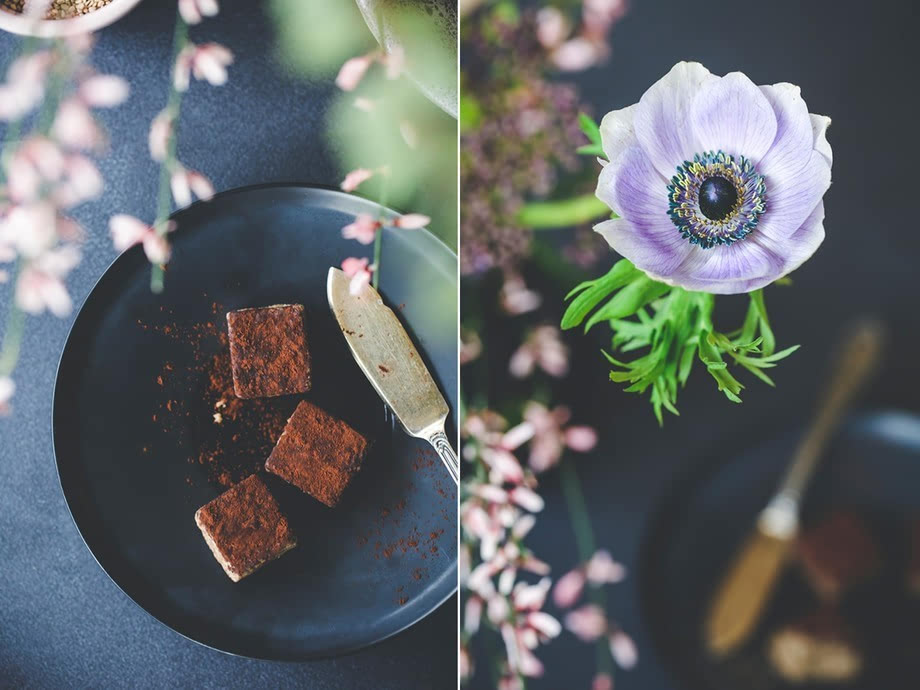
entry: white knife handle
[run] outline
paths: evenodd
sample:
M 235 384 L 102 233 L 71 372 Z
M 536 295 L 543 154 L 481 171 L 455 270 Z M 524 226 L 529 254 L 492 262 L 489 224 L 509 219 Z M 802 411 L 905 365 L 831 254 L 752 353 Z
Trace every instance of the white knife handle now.
M 448 470 L 455 483 L 459 484 L 459 461 L 451 446 L 449 439 L 443 430 L 439 430 L 428 437 L 428 440 L 437 452 L 442 461 Z

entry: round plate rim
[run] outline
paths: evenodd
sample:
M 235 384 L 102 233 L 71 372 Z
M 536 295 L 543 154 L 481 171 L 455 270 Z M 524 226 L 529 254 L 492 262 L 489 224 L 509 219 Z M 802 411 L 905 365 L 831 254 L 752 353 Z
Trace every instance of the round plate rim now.
M 86 304 L 109 272 L 130 251 L 141 251 L 137 246 L 116 256 L 94 282 L 77 310 L 68 330 L 56 367 L 52 395 L 50 421 L 53 458 L 57 479 L 68 513 L 81 540 L 97 565 L 122 594 L 135 606 L 163 627 L 200 646 L 235 657 L 269 661 L 290 662 L 330 659 L 353 654 L 377 645 L 404 632 L 429 616 L 455 595 L 458 589 L 457 583 L 441 598 L 437 600 L 416 619 L 371 641 L 315 653 L 267 655 L 251 654 L 220 648 L 181 631 L 162 620 L 128 593 L 99 560 L 78 523 L 71 507 L 71 503 L 61 475 L 55 423 L 62 363 L 71 341 L 75 327 Z M 225 197 L 266 189 L 295 189 L 321 191 L 345 198 L 372 201 L 356 194 L 349 194 L 330 186 L 321 184 L 275 182 L 241 186 L 219 192 L 207 202 L 197 201 L 189 206 L 171 213 L 170 219 L 204 203 L 210 204 Z M 415 230 L 427 235 L 453 257 L 457 256 L 441 239 L 426 229 Z M 382 207 L 388 218 L 401 214 L 389 207 Z M 176 230 L 182 233 L 181 227 Z

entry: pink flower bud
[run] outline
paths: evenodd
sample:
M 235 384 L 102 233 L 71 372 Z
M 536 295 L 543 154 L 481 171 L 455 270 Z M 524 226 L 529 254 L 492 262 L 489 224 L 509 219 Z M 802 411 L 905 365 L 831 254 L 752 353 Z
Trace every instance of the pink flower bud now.
M 352 58 L 346 61 L 340 69 L 335 81 L 336 85 L 344 91 L 353 91 L 358 85 L 375 59 L 376 55 L 374 52 L 366 55 Z
M 395 218 L 393 222 L 393 226 L 405 229 L 418 229 L 427 226 L 431 221 L 430 217 L 421 214 L 411 213 Z
M 99 108 L 105 108 L 117 106 L 126 100 L 130 91 L 130 87 L 127 81 L 120 77 L 112 75 L 93 75 L 82 82 L 78 89 L 78 95 L 87 106 Z
M 627 670 L 633 668 L 636 664 L 638 660 L 638 651 L 632 639 L 622 631 L 616 630 L 610 636 L 609 641 L 611 654 L 618 665 L 622 668 Z
M 585 586 L 586 580 L 583 570 L 580 567 L 564 574 L 556 583 L 553 593 L 553 599 L 557 607 L 562 608 L 568 608 L 574 605 L 580 596 Z
M 340 185 L 341 189 L 346 192 L 353 192 L 361 184 L 374 176 L 374 172 L 368 169 L 360 168 L 348 173 Z
M 368 214 L 361 214 L 356 217 L 354 221 L 342 228 L 342 236 L 346 239 L 352 239 L 366 245 L 372 244 L 375 240 L 377 229 L 381 226 L 378 221 Z
M 592 604 L 588 604 L 567 613 L 565 620 L 566 628 L 584 642 L 593 642 L 606 633 L 608 625 L 606 616 L 599 606 Z

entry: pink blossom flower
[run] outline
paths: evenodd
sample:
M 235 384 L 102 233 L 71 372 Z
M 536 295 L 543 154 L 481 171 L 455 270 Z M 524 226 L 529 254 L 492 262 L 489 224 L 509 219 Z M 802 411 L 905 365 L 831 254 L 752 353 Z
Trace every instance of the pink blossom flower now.
M 367 258 L 360 258 L 350 257 L 343 261 L 341 267 L 346 276 L 350 278 L 349 290 L 352 295 L 358 295 L 370 284 L 372 272 L 372 267 L 367 266 L 369 262 Z
M 559 330 L 555 327 L 546 325 L 535 328 L 528 336 L 525 341 L 512 356 L 509 365 L 509 372 L 517 378 L 524 378 L 532 374 L 537 366 L 553 377 L 561 378 L 568 373 L 568 348 L 561 342 Z
M 342 236 L 346 239 L 353 239 L 363 244 L 368 245 L 373 243 L 376 237 L 377 230 L 380 226 L 380 222 L 368 214 L 361 214 L 356 217 L 354 221 L 342 228 Z
M 414 213 L 410 213 L 394 218 L 392 222 L 393 226 L 396 227 L 406 229 L 417 229 L 425 227 L 431 222 L 431 218 L 425 215 Z
M 567 71 L 579 71 L 587 68 L 597 63 L 601 54 L 598 44 L 580 36 L 570 39 L 559 46 L 551 53 L 551 60 L 558 68 Z
M 101 75 L 95 74 L 83 80 L 78 87 L 77 94 L 84 104 L 90 107 L 101 108 L 108 108 L 116 106 L 124 102 L 129 95 L 130 87 L 127 81 L 120 77 L 112 75 Z
M 16 283 L 15 300 L 20 309 L 31 314 L 39 314 L 47 310 L 56 316 L 63 317 L 69 314 L 72 309 L 72 302 L 63 280 L 80 259 L 80 254 L 76 247 L 66 245 L 47 252 L 26 264 Z
M 52 247 L 57 236 L 58 218 L 57 209 L 47 201 L 38 201 L 33 203 L 12 206 L 4 217 L 0 217 L 0 244 L 12 248 L 27 259 L 37 257 Z
M 102 176 L 94 162 L 87 157 L 79 154 L 74 154 L 67 157 L 64 164 L 64 172 L 63 177 L 53 192 L 53 200 L 60 208 L 69 208 L 84 202 L 98 198 L 101 194 L 104 186 L 104 182 Z
M 606 615 L 599 606 L 592 604 L 587 604 L 568 613 L 565 618 L 565 627 L 584 642 L 594 642 L 607 632 L 608 624 Z
M 168 109 L 164 109 L 152 121 L 148 137 L 148 145 L 151 158 L 156 161 L 161 162 L 165 160 L 168 154 L 168 144 L 173 132 L 174 118 L 172 112 Z
M 341 189 L 346 192 L 353 192 L 364 182 L 374 176 L 374 171 L 368 169 L 360 168 L 348 173 L 340 185 Z
M 613 690 L 614 686 L 613 677 L 607 673 L 597 673 L 592 680 L 591 690 Z
M 536 17 L 537 25 L 537 39 L 544 48 L 551 49 L 561 44 L 571 32 L 571 25 L 566 16 L 557 7 L 546 7 L 539 10 Z
M 191 76 L 199 80 L 204 80 L 216 87 L 225 84 L 228 78 L 227 67 L 233 63 L 234 57 L 231 51 L 221 44 L 212 42 L 199 45 L 189 44 L 183 49 L 177 57 L 174 72 L 174 85 L 177 90 L 182 91 L 188 90 Z
M 182 18 L 187 24 L 194 25 L 200 23 L 204 17 L 211 17 L 218 14 L 219 8 L 217 0 L 179 0 L 178 5 L 179 12 Z
M 348 92 L 353 91 L 361 81 L 369 68 L 377 58 L 377 53 L 368 53 L 370 54 L 352 58 L 346 61 L 341 68 L 335 80 L 336 85 L 341 89 Z
M 183 208 L 191 204 L 193 200 L 193 195 L 204 201 L 210 200 L 214 194 L 214 188 L 210 181 L 203 175 L 197 171 L 189 170 L 180 164 L 175 163 L 170 179 L 171 190 L 177 206 Z
M 560 608 L 568 608 L 574 605 L 580 596 L 584 588 L 586 581 L 583 568 L 579 567 L 568 572 L 558 579 L 553 590 L 553 598 L 556 605 Z
M 474 668 L 472 656 L 467 646 L 461 643 L 459 655 L 459 673 L 461 681 L 469 679 L 472 676 Z
M 36 200 L 41 192 L 43 184 L 57 181 L 63 173 L 65 165 L 64 155 L 55 142 L 43 136 L 32 136 L 22 142 L 9 159 L 6 166 L 9 196 L 14 201 L 23 202 Z
M 524 685 L 520 678 L 516 675 L 505 674 L 498 680 L 497 690 L 524 690 Z
M 7 376 L 2 376 L 0 379 L 0 415 L 7 415 L 10 411 L 10 401 L 15 393 L 16 387 L 14 381 Z
M 52 134 L 60 143 L 71 148 L 79 150 L 87 150 L 99 148 L 104 142 L 105 138 L 88 107 L 79 98 L 69 98 L 60 105 L 52 126 Z
M 170 255 L 170 248 L 165 235 L 176 227 L 173 221 L 167 224 L 163 233 L 158 233 L 155 228 L 132 216 L 125 214 L 117 214 L 110 219 L 110 231 L 115 249 L 119 251 L 125 251 L 136 244 L 141 243 L 150 262 L 154 264 L 164 264 L 168 262 Z
M 533 428 L 533 436 L 528 463 L 533 470 L 538 473 L 548 470 L 559 462 L 566 447 L 581 452 L 587 452 L 596 445 L 597 435 L 595 430 L 586 426 L 565 426 L 571 415 L 570 411 L 562 405 L 550 410 L 538 402 L 529 402 L 524 411 L 524 419 Z
M 501 305 L 505 312 L 511 315 L 518 315 L 532 311 L 538 308 L 542 302 L 542 297 L 536 292 L 528 289 L 523 279 L 518 274 L 508 274 L 505 278 L 500 295 Z
M 609 644 L 612 657 L 620 667 L 627 670 L 633 668 L 636 664 L 638 660 L 638 651 L 633 640 L 621 630 L 614 630 L 609 637 Z
M 51 55 L 46 49 L 16 59 L 7 71 L 6 82 L 0 85 L 0 120 L 11 121 L 16 120 L 24 116 L 34 109 L 43 99 L 45 91 L 46 75 L 51 63 Z
M 585 564 L 585 575 L 588 581 L 594 585 L 612 584 L 620 582 L 626 577 L 626 570 L 623 565 L 613 560 L 610 553 L 605 550 L 601 549 L 596 551 L 589 561 Z

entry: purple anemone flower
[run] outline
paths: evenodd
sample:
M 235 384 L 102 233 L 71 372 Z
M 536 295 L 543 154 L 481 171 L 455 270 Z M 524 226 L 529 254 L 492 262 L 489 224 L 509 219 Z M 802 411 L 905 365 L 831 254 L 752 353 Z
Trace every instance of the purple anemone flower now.
M 596 195 L 620 216 L 594 226 L 614 249 L 653 279 L 690 290 L 721 294 L 741 293 L 759 289 L 789 273 L 811 257 L 825 237 L 823 197 L 831 182 L 832 151 L 825 137 L 830 118 L 809 113 L 798 86 L 786 83 L 758 87 L 743 73 L 734 72 L 720 78 L 698 63 L 681 62 L 647 91 L 637 104 L 606 114 L 600 126 L 603 148 L 609 161 L 601 171 Z

